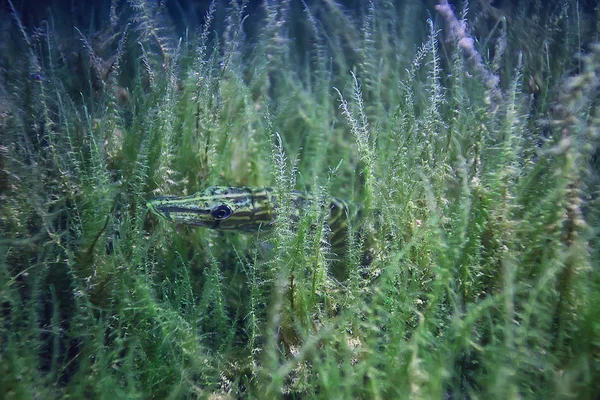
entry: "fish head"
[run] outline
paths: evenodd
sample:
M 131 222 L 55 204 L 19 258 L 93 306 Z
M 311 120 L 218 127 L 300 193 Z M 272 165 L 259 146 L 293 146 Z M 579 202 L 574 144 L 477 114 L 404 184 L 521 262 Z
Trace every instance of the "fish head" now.
M 165 196 L 155 198 L 147 202 L 148 209 L 162 219 L 173 223 L 203 227 L 220 230 L 230 230 L 251 232 L 270 228 L 275 215 L 273 197 L 270 189 L 262 189 L 258 190 L 245 187 L 212 186 L 190 196 Z

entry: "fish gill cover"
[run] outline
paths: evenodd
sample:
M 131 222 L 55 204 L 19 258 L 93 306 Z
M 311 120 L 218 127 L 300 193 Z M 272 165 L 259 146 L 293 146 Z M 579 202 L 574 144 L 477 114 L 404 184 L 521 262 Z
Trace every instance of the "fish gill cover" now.
M 0 398 L 176 398 L 366 398 L 566 398 L 595 399 L 600 392 L 599 145 L 600 8 L 594 1 L 334 1 L 184 1 L 40 2 L 8 0 L 0 5 Z M 220 219 L 239 218 L 222 194 L 253 188 L 241 204 L 245 215 L 272 209 L 271 230 L 221 231 L 174 223 L 153 213 L 153 198 L 172 211 L 173 200 L 219 186 L 233 189 L 211 193 L 208 212 Z

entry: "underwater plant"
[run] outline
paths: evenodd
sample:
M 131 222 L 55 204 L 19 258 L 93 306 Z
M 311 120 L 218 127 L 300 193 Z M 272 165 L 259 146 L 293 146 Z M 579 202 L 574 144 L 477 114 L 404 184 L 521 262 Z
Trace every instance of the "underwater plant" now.
M 369 398 L 597 398 L 600 372 L 599 164 L 600 8 L 594 2 L 490 1 L 270 1 L 154 2 L 146 0 L 68 3 L 37 9 L 23 1 L 7 0 L 0 19 L 0 398 Z

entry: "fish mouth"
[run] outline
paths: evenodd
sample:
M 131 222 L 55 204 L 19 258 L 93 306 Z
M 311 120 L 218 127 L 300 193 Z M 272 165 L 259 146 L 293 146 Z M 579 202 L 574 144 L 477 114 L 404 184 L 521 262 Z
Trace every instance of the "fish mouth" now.
M 163 218 L 171 222 L 171 218 L 168 214 L 168 209 L 166 213 L 163 211 L 155 204 L 151 201 L 147 201 L 146 203 L 146 207 L 151 213 L 156 215 L 161 218 Z
M 201 209 L 183 204 L 173 204 L 166 202 L 164 198 L 150 200 L 146 204 L 149 210 L 161 219 L 178 224 L 191 225 L 203 227 L 214 227 L 214 220 L 210 216 L 210 210 Z
M 157 204 L 153 201 L 151 200 L 146 202 L 146 207 L 147 207 L 149 211 L 153 213 L 159 217 L 171 222 L 173 222 L 173 221 L 170 215 L 169 208 L 167 207 L 161 207 L 161 204 Z

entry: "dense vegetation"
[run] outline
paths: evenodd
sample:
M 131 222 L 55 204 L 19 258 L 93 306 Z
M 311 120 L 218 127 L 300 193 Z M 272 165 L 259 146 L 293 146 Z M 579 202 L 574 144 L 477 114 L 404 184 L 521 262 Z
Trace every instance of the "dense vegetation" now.
M 35 11 L 44 21 L 24 23 L 25 4 L 10 0 L 0 18 L 0 397 L 5 398 L 289 398 L 595 398 L 600 391 L 599 152 L 598 148 L 600 65 L 600 11 L 574 0 L 560 2 L 518 1 L 496 9 L 487 1 L 457 4 L 375 0 L 344 7 L 333 1 L 267 1 L 252 10 L 245 0 L 215 3 L 200 11 L 185 2 L 160 4 L 146 0 L 129 0 L 97 6 L 91 19 L 58 7 Z M 211 185 L 273 186 L 283 205 L 274 230 L 266 234 L 225 233 L 168 224 L 147 213 L 146 200 L 162 194 L 190 194 Z M 360 218 L 349 230 L 345 255 L 332 254 L 318 201 L 297 223 L 291 223 L 289 195 L 292 189 L 311 190 L 317 198 L 340 197 L 361 208 Z

